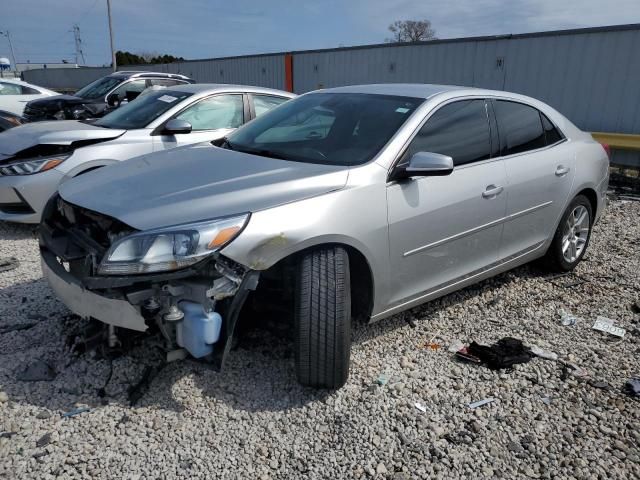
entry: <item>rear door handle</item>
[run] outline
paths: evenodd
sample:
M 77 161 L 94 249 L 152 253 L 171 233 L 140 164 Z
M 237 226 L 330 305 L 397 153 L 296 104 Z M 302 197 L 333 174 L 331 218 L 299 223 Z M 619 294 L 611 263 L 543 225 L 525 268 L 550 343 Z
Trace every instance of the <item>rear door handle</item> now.
M 570 169 L 569 167 L 565 167 L 562 165 L 558 165 L 555 172 L 555 175 L 559 177 L 563 176 L 569 173 Z
M 482 194 L 482 198 L 489 199 L 494 198 L 501 193 L 505 189 L 501 186 L 489 185 L 486 189 Z

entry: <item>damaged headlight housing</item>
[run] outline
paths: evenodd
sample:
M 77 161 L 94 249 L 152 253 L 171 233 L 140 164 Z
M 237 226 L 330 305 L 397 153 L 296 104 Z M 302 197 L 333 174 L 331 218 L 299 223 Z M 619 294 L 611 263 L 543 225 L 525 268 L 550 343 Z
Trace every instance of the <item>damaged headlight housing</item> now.
M 57 166 L 72 155 L 69 152 L 68 154 L 64 154 L 45 157 L 28 159 L 4 166 L 0 166 L 0 174 L 9 176 L 10 175 L 29 175 L 49 170 Z
M 98 273 L 104 275 L 127 275 L 171 271 L 187 267 L 196 263 L 228 244 L 240 233 L 249 218 L 249 214 L 205 222 L 183 225 L 133 234 L 117 241 L 111 246 L 98 268 Z

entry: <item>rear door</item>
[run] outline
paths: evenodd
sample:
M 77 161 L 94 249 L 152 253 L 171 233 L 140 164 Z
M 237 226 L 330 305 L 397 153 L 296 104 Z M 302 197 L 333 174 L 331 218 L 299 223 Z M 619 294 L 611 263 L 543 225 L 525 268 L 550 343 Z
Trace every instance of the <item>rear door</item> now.
M 243 124 L 247 115 L 245 101 L 241 92 L 231 94 L 218 94 L 198 100 L 184 109 L 173 117 L 189 122 L 192 126 L 192 132 L 187 134 L 171 135 L 159 135 L 156 150 L 173 148 L 180 146 L 219 139 L 225 136 Z
M 500 253 L 500 258 L 505 259 L 523 254 L 542 245 L 553 234 L 558 220 L 562 213 L 572 186 L 575 169 L 575 158 L 573 150 L 562 134 L 543 113 L 530 105 L 506 100 L 493 100 L 493 107 L 497 121 L 501 147 L 501 154 L 504 161 L 508 179 L 507 196 L 507 214 Z
M 250 102 L 251 119 L 256 118 L 289 100 L 289 98 L 272 95 L 260 94 L 249 94 Z
M 421 151 L 445 154 L 453 157 L 455 168 L 449 176 L 421 177 L 389 182 L 387 192 L 392 289 L 391 304 L 399 304 L 425 294 L 433 293 L 468 276 L 481 271 L 497 260 L 503 220 L 506 209 L 506 200 L 503 191 L 507 181 L 503 161 L 492 157 L 498 152 L 498 145 L 492 143 L 488 106 L 484 99 L 457 100 L 443 106 L 430 116 L 409 145 L 399 163 L 407 162 L 414 153 Z

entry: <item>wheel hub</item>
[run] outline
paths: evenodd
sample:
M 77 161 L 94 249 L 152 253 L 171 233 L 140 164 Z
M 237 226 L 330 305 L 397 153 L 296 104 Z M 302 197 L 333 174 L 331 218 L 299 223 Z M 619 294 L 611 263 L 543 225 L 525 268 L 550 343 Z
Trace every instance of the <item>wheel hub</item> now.
M 569 263 L 573 263 L 582 255 L 589 235 L 590 219 L 587 209 L 582 205 L 578 205 L 572 211 L 566 221 L 562 239 L 562 251 L 564 259 Z

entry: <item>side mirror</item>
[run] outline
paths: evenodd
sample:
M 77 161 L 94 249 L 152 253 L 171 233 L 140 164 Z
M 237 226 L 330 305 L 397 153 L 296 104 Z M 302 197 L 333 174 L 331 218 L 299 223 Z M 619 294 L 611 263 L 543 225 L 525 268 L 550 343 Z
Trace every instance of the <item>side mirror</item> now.
M 168 121 L 162 131 L 163 134 L 171 135 L 182 134 L 189 134 L 192 130 L 192 125 L 188 122 L 184 120 L 175 118 Z
M 403 176 L 407 177 L 420 176 L 445 176 L 451 174 L 454 168 L 454 165 L 452 157 L 436 153 L 428 152 L 416 152 L 411 158 L 407 166 L 405 167 Z
M 117 108 L 118 107 L 120 103 L 120 99 L 118 94 L 117 93 L 113 93 L 109 95 L 108 95 L 106 100 L 109 107 Z

